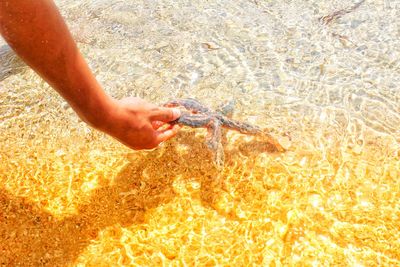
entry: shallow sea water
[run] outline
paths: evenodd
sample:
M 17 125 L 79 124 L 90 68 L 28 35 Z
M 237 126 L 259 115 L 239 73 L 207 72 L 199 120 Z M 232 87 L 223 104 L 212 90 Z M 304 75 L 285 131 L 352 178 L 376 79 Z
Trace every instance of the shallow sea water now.
M 271 153 L 268 143 L 233 132 L 224 133 L 225 166 L 217 169 L 204 142 L 205 130 L 185 128 L 172 140 L 153 151 L 131 151 L 114 140 L 86 126 L 59 95 L 3 46 L 0 50 L 0 261 L 3 265 L 49 266 L 109 266 L 122 265 L 153 266 L 337 266 L 400 266 L 400 130 L 400 1 L 367 0 L 354 10 L 349 10 L 357 2 L 345 1 L 157 1 L 66 0 L 57 3 L 87 61 L 106 91 L 115 97 L 138 96 L 155 103 L 163 103 L 171 99 L 193 97 L 214 108 L 233 99 L 237 105 L 233 118 L 265 127 L 289 151 L 282 153 Z M 340 10 L 350 11 L 329 22 L 329 15 Z

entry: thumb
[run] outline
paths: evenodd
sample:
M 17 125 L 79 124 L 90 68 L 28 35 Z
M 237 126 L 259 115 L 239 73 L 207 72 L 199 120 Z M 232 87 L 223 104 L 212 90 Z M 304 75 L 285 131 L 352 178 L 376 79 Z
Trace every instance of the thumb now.
M 157 120 L 155 121 L 169 122 L 175 120 L 179 118 L 181 114 L 180 110 L 175 108 L 168 108 L 160 107 L 157 109 L 152 111 L 150 115 L 150 118 L 152 121 Z

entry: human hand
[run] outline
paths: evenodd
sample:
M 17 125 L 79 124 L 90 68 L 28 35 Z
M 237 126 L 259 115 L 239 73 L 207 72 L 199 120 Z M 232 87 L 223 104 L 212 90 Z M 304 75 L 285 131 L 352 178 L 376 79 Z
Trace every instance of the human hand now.
M 129 147 L 135 149 L 149 149 L 154 148 L 164 141 L 172 137 L 177 133 L 179 126 L 173 126 L 167 123 L 180 117 L 179 111 L 164 107 L 158 107 L 139 98 L 127 98 L 120 100 L 115 100 L 109 97 L 104 91 L 82 56 L 67 26 L 53 1 L 45 0 L 20 0 L 0 1 L 0 33 L 18 55 L 59 93 L 67 101 L 82 120 L 94 127 L 112 136 Z M 40 31 L 40 34 L 31 34 Z
M 179 109 L 159 107 L 140 98 L 134 97 L 129 97 L 119 100 L 112 99 L 107 111 L 107 118 L 96 124 L 96 128 L 110 135 L 129 147 L 136 150 L 145 149 L 152 149 L 158 146 L 160 143 L 169 139 L 176 135 L 180 128 L 178 125 L 169 125 L 168 123 L 180 117 L 180 113 Z

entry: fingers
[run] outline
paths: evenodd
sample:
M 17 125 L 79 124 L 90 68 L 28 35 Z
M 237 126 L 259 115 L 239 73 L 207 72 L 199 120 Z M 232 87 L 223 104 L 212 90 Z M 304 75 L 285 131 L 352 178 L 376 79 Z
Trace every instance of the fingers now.
M 163 126 L 167 126 L 165 129 L 154 131 L 152 137 L 150 138 L 145 138 L 141 139 L 141 142 L 136 142 L 138 138 L 135 138 L 135 142 L 128 142 L 123 138 L 117 138 L 120 142 L 135 150 L 151 150 L 156 148 L 163 142 L 175 136 L 178 132 L 181 126 L 177 125 L 171 125 L 164 123 L 163 122 Z
M 179 124 L 175 124 L 171 123 L 171 124 L 159 121 L 155 121 L 151 122 L 151 123 L 154 130 L 164 130 L 172 128 L 174 125 L 179 126 L 179 129 L 181 129 L 181 126 Z
M 165 126 L 165 122 L 159 121 L 152 121 L 151 123 L 154 130 L 156 130 L 163 126 L 164 124 Z
M 156 134 L 155 140 L 157 144 L 158 144 L 167 140 L 175 136 L 178 132 L 180 128 L 178 125 L 174 125 L 164 130 L 158 131 Z
M 151 112 L 150 117 L 150 118 L 152 121 L 156 121 L 169 122 L 178 119 L 180 116 L 180 110 L 175 108 L 169 108 L 159 107 Z

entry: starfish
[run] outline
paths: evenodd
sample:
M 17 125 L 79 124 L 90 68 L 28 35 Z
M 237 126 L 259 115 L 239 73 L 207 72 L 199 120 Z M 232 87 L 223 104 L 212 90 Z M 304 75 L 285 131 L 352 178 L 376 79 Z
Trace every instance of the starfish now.
M 271 136 L 267 131 L 251 124 L 230 119 L 230 115 L 233 113 L 234 103 L 233 101 L 221 107 L 215 111 L 208 108 L 195 99 L 188 98 L 186 99 L 172 100 L 164 104 L 165 107 L 177 107 L 181 109 L 181 116 L 174 121 L 170 122 L 170 124 L 178 124 L 195 128 L 207 128 L 208 132 L 206 139 L 206 144 L 210 150 L 214 153 L 216 166 L 222 167 L 224 163 L 224 154 L 221 142 L 221 127 L 237 131 L 243 134 L 266 137 L 269 143 L 273 145 L 275 151 L 282 152 L 285 150 L 276 139 Z

